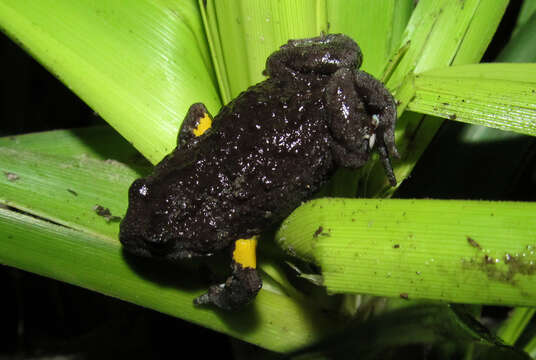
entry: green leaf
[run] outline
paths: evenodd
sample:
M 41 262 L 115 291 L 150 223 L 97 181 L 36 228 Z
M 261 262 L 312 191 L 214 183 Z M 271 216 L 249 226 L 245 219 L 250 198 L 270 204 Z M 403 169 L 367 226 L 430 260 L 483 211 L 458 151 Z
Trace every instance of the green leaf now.
M 116 129 L 153 163 L 158 162 L 175 147 L 178 128 L 189 106 L 195 102 L 203 101 L 212 112 L 218 110 L 221 104 L 217 92 L 208 50 L 198 9 L 194 0 L 177 2 L 140 0 L 129 2 L 128 6 L 121 0 L 99 1 L 84 0 L 76 1 L 58 1 L 50 0 L 34 1 L 0 0 L 0 28 L 28 51 Z
M 118 223 L 108 223 L 96 214 L 94 207 L 98 205 L 109 209 L 114 216 L 123 216 L 128 185 L 139 175 L 120 162 L 98 160 L 84 156 L 70 158 L 9 149 L 2 147 L 0 151 L 0 162 L 3 173 L 0 179 L 0 201 L 4 204 L 61 224 L 97 235 L 113 238 L 117 238 L 118 228 Z
M 523 3 L 519 13 L 516 25 L 516 28 L 514 29 L 513 36 L 516 36 L 518 31 L 528 22 L 532 20 L 528 20 L 536 13 L 536 2 L 528 0 L 525 1 L 523 1 Z
M 523 350 L 527 352 L 533 359 L 536 357 L 536 336 L 534 336 L 524 348 Z
M 329 33 L 343 33 L 353 38 L 359 45 L 364 55 L 362 69 L 379 78 L 382 74 L 389 59 L 398 48 L 406 25 L 413 9 L 413 0 L 396 0 L 356 1 L 332 0 L 327 2 L 327 8 L 329 28 Z
M 312 200 L 293 212 L 283 223 L 276 236 L 276 241 L 288 252 L 319 265 L 328 293 L 358 293 L 415 299 L 429 299 L 463 303 L 536 306 L 536 244 L 534 240 L 536 229 L 531 217 L 536 208 L 535 203 L 471 201 L 415 200 L 329 199 Z
M 502 323 L 497 333 L 497 334 L 506 344 L 513 345 L 517 340 L 521 334 L 525 329 L 536 311 L 536 308 L 519 307 L 512 310 L 512 312 L 507 320 Z
M 499 0 L 492 2 L 477 0 L 470 0 L 461 2 L 446 0 L 421 0 L 418 4 L 406 28 L 406 36 L 402 39 L 402 44 L 409 41 L 411 45 L 395 71 L 388 84 L 391 89 L 398 89 L 409 72 L 417 73 L 454 64 L 465 64 L 479 61 L 492 37 L 508 2 L 507 0 Z
M 53 224 L 5 209 L 0 209 L 0 233 L 3 239 L 0 243 L 0 263 L 12 266 L 73 284 L 157 310 L 204 326 L 275 351 L 288 351 L 307 344 L 321 337 L 330 327 L 328 318 L 319 313 L 309 311 L 287 297 L 267 291 L 261 291 L 254 305 L 240 312 L 230 314 L 207 308 L 194 307 L 192 299 L 204 291 L 196 280 L 195 270 L 180 270 L 189 277 L 175 277 L 177 268 L 162 266 L 156 263 L 145 263 L 134 260 L 128 261 L 122 253 L 119 242 L 114 238 L 103 238 Z
M 413 12 L 401 43 L 410 45 L 386 84 L 400 103 L 399 111 L 404 110 L 415 94 L 416 80 L 413 75 L 427 71 L 444 67 L 478 62 L 482 56 L 492 37 L 508 4 L 507 0 L 488 1 L 474 0 L 465 1 L 437 0 L 421 0 Z M 399 151 L 402 155 L 402 159 L 393 161 L 396 177 L 401 181 L 409 175 L 415 164 L 441 125 L 440 119 L 433 117 L 427 117 L 407 111 L 399 118 L 395 135 Z M 393 194 L 396 189 L 388 186 L 381 163 L 376 162 L 364 170 L 367 174 L 365 188 L 359 192 L 367 196 L 388 196 Z
M 37 133 L 32 133 L 14 136 L 0 137 L 0 147 L 23 151 L 30 151 L 38 153 L 42 155 L 77 156 L 86 156 L 101 160 L 112 159 L 124 162 L 130 162 L 141 160 L 139 165 L 150 165 L 147 163 L 142 164 L 141 155 L 126 140 L 113 131 L 107 126 L 97 126 L 93 127 L 66 130 L 59 130 Z
M 532 12 L 532 15 L 518 27 L 512 38 L 497 57 L 496 61 L 501 62 L 536 62 L 536 43 L 533 41 L 536 34 L 536 12 Z M 536 10 L 536 2 L 532 1 L 524 1 L 525 8 L 529 7 L 525 5 L 531 4 Z
M 224 103 L 228 102 L 250 86 L 265 79 L 262 74 L 268 56 L 291 38 L 303 38 L 320 35 L 321 31 L 326 32 L 327 28 L 325 0 L 263 1 L 220 1 L 208 0 L 206 4 L 206 14 L 207 30 L 212 49 L 216 50 L 213 55 L 217 71 L 221 76 Z
M 461 352 L 469 343 L 477 347 L 473 359 L 489 359 L 494 354 L 493 358 L 530 359 L 528 355 L 514 348 L 503 345 L 499 339 L 495 337 L 462 309 L 447 305 L 418 304 L 401 308 L 375 317 L 363 323 L 355 324 L 343 332 L 322 341 L 314 346 L 306 348 L 291 354 L 291 358 L 296 360 L 303 359 L 395 359 L 415 357 L 422 354 L 422 350 L 410 350 L 409 354 L 404 353 L 404 346 L 413 346 L 421 344 L 433 344 L 444 347 L 440 353 L 446 358 L 459 358 Z
M 458 121 L 481 125 L 536 136 L 536 64 L 518 64 L 490 63 L 488 64 L 466 65 L 433 70 L 417 75 L 415 79 L 416 96 L 408 105 L 409 110 L 443 117 Z
M 93 207 L 97 204 L 109 209 L 113 216 L 122 216 L 126 211 L 128 186 L 139 174 L 131 168 L 117 161 L 80 154 L 84 141 L 79 131 L 55 131 L 53 132 L 0 139 L 0 203 L 46 220 L 42 220 L 10 210 L 0 209 L 0 253 L 0 263 L 64 281 L 179 317 L 275 351 L 287 351 L 308 344 L 339 327 L 335 318 L 324 315 L 312 304 L 298 301 L 279 292 L 270 291 L 268 286 L 263 289 L 252 306 L 239 313 L 228 314 L 209 308 L 194 307 L 191 300 L 206 290 L 208 284 L 196 275 L 197 271 L 143 262 L 124 255 L 117 237 L 118 221 L 107 222 L 105 218 L 97 215 Z M 39 153 L 17 148 L 27 142 L 37 149 L 43 149 L 57 139 L 64 139 L 63 145 Z M 108 134 L 98 127 L 95 133 L 88 131 L 89 135 L 97 133 L 111 140 L 115 134 L 109 127 Z M 94 151 L 98 152 L 99 147 L 95 144 Z

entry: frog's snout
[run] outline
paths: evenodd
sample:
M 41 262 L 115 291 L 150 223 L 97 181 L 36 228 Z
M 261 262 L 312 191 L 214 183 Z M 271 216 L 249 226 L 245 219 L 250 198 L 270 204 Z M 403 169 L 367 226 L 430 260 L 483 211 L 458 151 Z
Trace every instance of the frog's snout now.
M 163 254 L 168 252 L 170 247 L 172 243 L 172 239 L 171 236 L 167 236 L 162 234 L 158 234 L 154 234 L 146 237 L 145 236 L 144 241 L 149 251 L 154 254 Z

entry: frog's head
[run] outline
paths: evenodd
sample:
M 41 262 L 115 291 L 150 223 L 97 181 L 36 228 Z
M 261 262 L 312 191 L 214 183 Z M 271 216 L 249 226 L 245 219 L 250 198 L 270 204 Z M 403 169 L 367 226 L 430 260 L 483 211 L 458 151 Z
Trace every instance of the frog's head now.
M 126 251 L 139 256 L 163 258 L 172 261 L 199 256 L 207 256 L 227 246 L 229 242 L 223 231 L 214 231 L 215 223 L 219 224 L 221 219 L 214 219 L 213 211 L 207 208 L 219 206 L 216 204 L 211 204 L 206 200 L 200 200 L 200 191 L 192 186 L 184 186 L 180 183 L 184 176 L 152 176 L 134 181 L 129 190 L 129 206 L 126 214 L 120 225 L 120 231 L 119 238 Z M 181 174 L 188 174 L 188 170 L 182 169 Z
M 129 206 L 127 212 L 120 225 L 120 231 L 119 238 L 125 250 L 136 255 L 148 257 L 153 256 L 165 256 L 174 251 L 172 242 L 170 238 L 163 235 L 170 232 L 164 231 L 155 231 L 154 220 L 155 194 L 152 193 L 152 186 L 144 179 L 138 179 L 132 183 L 129 192 Z
M 346 68 L 355 69 L 360 67 L 362 62 L 362 54 L 360 49 L 356 42 L 348 36 L 341 34 L 331 34 L 307 39 L 290 40 L 277 51 L 272 54 L 267 60 L 266 69 L 266 74 L 272 77 L 287 74 L 290 70 L 293 74 L 300 73 L 304 74 L 311 73 L 324 74 L 329 75 L 341 68 Z

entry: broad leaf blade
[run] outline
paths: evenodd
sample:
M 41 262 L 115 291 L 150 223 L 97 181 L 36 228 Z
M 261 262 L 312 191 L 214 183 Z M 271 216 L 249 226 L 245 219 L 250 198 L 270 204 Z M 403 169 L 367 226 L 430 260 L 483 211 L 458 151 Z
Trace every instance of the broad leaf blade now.
M 380 78 L 390 57 L 398 49 L 403 32 L 413 9 L 413 0 L 405 0 L 353 1 L 335 0 L 327 2 L 329 29 L 329 33 L 343 33 L 353 38 L 359 45 L 363 53 L 363 63 L 362 70 L 366 71 L 376 77 Z
M 312 313 L 286 297 L 262 290 L 253 306 L 237 313 L 227 314 L 208 308 L 193 307 L 192 299 L 204 291 L 196 279 L 195 271 L 162 266 L 156 263 L 137 262 L 135 258 L 127 262 L 117 240 L 88 234 L 56 225 L 5 209 L 0 209 L 0 234 L 3 239 L 0 243 L 0 263 L 16 267 L 83 287 L 163 312 L 204 326 L 275 351 L 288 351 L 310 343 L 330 329 L 328 319 L 319 313 Z M 175 276 L 180 271 L 189 278 Z
M 536 136 L 536 64 L 507 64 L 495 63 L 486 64 L 457 66 L 429 71 L 416 76 L 415 81 L 416 96 L 408 106 L 410 110 L 460 121 L 475 124 Z
M 276 1 L 272 0 L 254 1 L 220 1 L 208 0 L 206 4 L 206 16 L 208 37 L 214 41 L 214 48 L 218 49 L 215 60 L 216 66 L 219 72 L 227 76 L 222 76 L 222 80 L 229 83 L 222 88 L 229 88 L 229 94 L 225 94 L 224 103 L 228 102 L 250 86 L 265 79 L 262 74 L 268 56 L 291 38 L 303 38 L 321 35 L 321 31 L 327 31 L 325 0 Z
M 194 0 L 178 2 L 140 0 L 125 5 L 123 1 L 117 0 L 98 2 L 88 0 L 74 1 L 55 1 L 51 0 L 35 1 L 1 0 L 0 5 L 0 28 L 25 48 L 155 164 L 175 147 L 177 130 L 189 106 L 195 102 L 203 101 L 212 112 L 218 110 L 220 105 L 199 13 Z
M 50 155 L 43 155 L 38 153 L 0 148 L 0 162 L 3 173 L 0 179 L 0 199 L 2 203 L 64 225 L 69 227 L 116 239 L 118 232 L 118 221 L 108 222 L 103 217 L 99 217 L 93 208 L 97 205 L 108 208 L 113 216 L 124 216 L 128 186 L 137 176 L 136 172 L 119 162 L 100 160 L 84 156 L 70 158 Z
M 536 305 L 536 226 L 532 218 L 536 203 L 507 202 L 421 200 L 319 199 L 308 202 L 296 210 L 285 220 L 275 238 L 282 247 L 291 253 L 320 265 L 325 287 L 329 293 L 361 293 L 383 296 L 440 300 L 450 302 L 532 306 Z
M 138 159 L 141 165 L 143 162 L 142 156 L 123 138 L 116 132 L 108 126 L 95 126 L 95 127 L 71 129 L 69 130 L 58 130 L 3 137 L 0 138 L 0 148 L 8 148 L 12 150 L 30 151 L 45 155 L 71 156 L 71 157 L 84 155 L 93 158 L 102 160 L 111 159 L 124 162 L 133 162 Z M 144 165 L 149 165 L 145 161 Z
M 472 0 L 461 2 L 446 0 L 424 0 L 419 2 L 406 28 L 406 35 L 401 43 L 409 41 L 411 46 L 395 71 L 388 85 L 392 88 L 398 88 L 407 74 L 413 72 L 418 73 L 435 68 L 448 66 L 452 64 L 465 64 L 479 61 L 491 39 L 508 3 L 508 0 L 499 0 L 492 2 L 477 0 Z

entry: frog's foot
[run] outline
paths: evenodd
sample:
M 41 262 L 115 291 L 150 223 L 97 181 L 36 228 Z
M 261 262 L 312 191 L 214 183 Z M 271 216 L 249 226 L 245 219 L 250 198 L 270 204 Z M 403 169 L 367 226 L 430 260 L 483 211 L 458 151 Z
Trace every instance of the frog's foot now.
M 194 305 L 212 304 L 225 310 L 236 310 L 241 308 L 255 298 L 262 285 L 262 282 L 256 270 L 249 268 L 242 268 L 227 279 L 223 284 L 211 286 L 206 294 L 200 296 L 194 300 Z
M 329 126 L 334 140 L 332 147 L 335 162 L 342 167 L 358 168 L 362 166 L 368 161 L 371 152 L 375 150 L 378 152 L 390 183 L 393 187 L 397 183 L 391 163 L 390 157 L 399 157 L 395 144 L 394 131 L 397 117 L 395 100 L 383 84 L 370 75 L 364 72 L 347 68 L 341 68 L 332 75 L 327 86 L 325 95 L 330 116 Z
M 376 136 L 377 148 L 383 147 L 388 156 L 396 158 L 400 158 L 399 154 L 396 148 L 395 141 L 395 128 L 397 117 L 396 103 L 393 97 L 381 82 L 376 79 L 369 74 L 359 70 L 355 72 L 355 88 L 359 95 L 367 99 L 366 106 L 371 116 L 371 120 L 370 124 Z M 374 143 L 371 136 L 369 140 L 372 149 Z M 384 150 L 377 150 L 380 152 Z
M 194 300 L 194 305 L 212 304 L 225 310 L 237 310 L 253 300 L 262 286 L 262 281 L 257 272 L 256 267 L 256 258 L 255 253 L 257 237 L 253 237 L 249 239 L 240 239 L 235 242 L 235 247 L 233 254 L 232 268 L 233 272 L 231 276 L 222 284 L 211 286 L 206 294 L 200 296 Z

